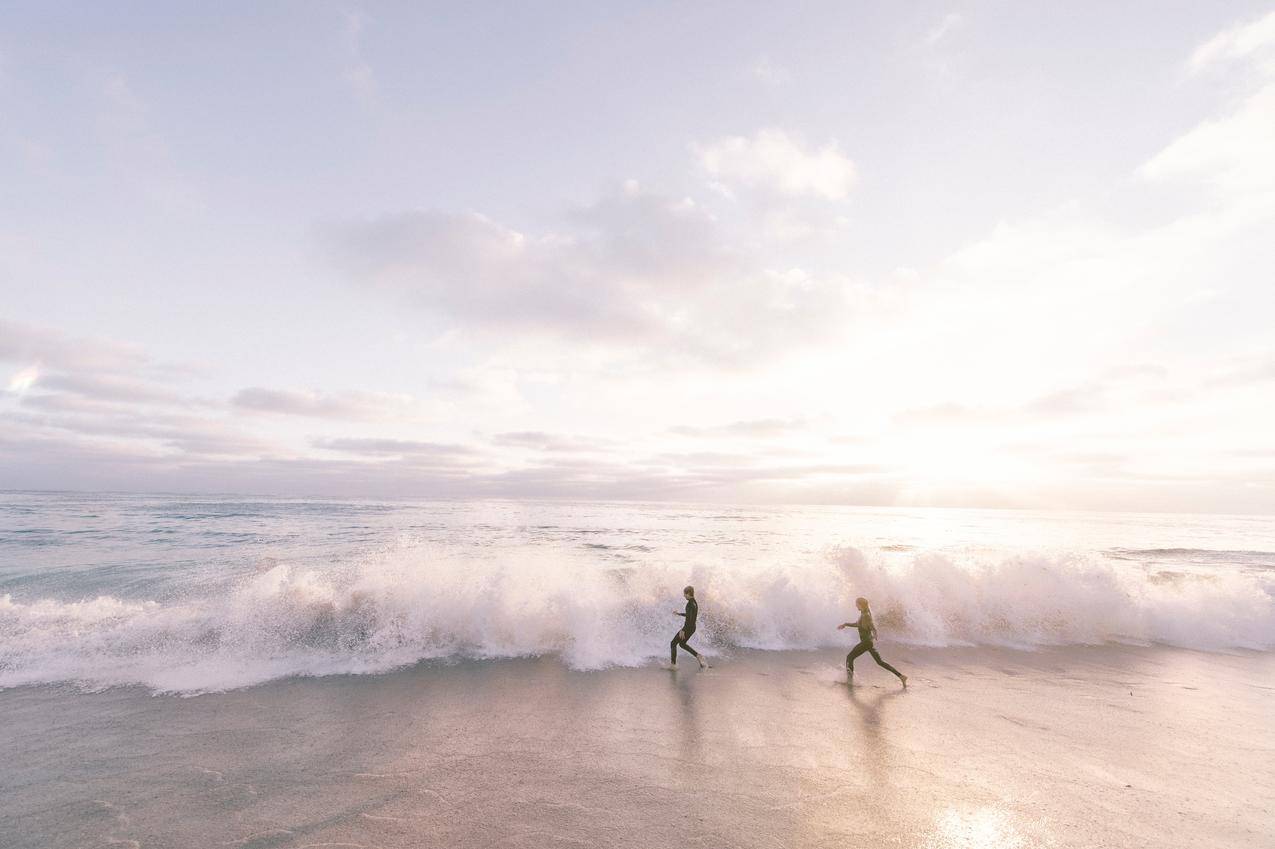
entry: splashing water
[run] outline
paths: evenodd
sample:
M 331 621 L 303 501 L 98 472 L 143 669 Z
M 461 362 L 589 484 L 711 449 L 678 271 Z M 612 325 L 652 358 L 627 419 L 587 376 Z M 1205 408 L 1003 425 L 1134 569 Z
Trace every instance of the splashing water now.
M 776 650 L 846 645 L 834 626 L 852 616 L 854 597 L 869 596 L 884 640 L 935 646 L 988 644 L 1021 647 L 1130 641 L 1215 650 L 1275 649 L 1275 557 L 1246 544 L 1227 549 L 1179 545 L 1180 527 L 1164 519 L 1078 520 L 985 511 L 937 511 L 946 524 L 935 528 L 936 511 L 763 510 L 619 505 L 512 505 L 201 501 L 108 496 L 51 499 L 10 495 L 0 507 L 0 551 L 7 559 L 0 580 L 0 687 L 69 681 L 88 689 L 135 683 L 160 691 L 194 693 L 241 687 L 285 676 L 377 673 L 423 661 L 554 655 L 577 670 L 646 664 L 665 655 L 684 583 L 695 583 L 703 612 L 696 642 L 717 654 L 737 647 Z M 1264 529 L 1206 517 L 1193 534 L 1245 543 Z M 1034 549 L 1021 543 L 1034 535 L 1047 544 Z M 1144 544 L 1159 533 L 1164 545 Z

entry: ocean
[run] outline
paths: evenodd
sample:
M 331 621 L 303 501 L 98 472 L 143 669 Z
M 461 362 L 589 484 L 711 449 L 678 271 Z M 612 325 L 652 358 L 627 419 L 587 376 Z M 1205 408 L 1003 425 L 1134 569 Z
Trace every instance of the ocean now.
M 306 499 L 212 496 L 0 492 L 0 688 L 61 683 L 87 693 L 125 684 L 180 695 L 225 691 L 294 676 L 375 675 L 421 663 L 549 657 L 574 671 L 643 666 L 666 657 L 684 584 L 695 584 L 702 615 L 696 641 L 710 656 L 727 657 L 737 650 L 809 650 L 845 644 L 835 624 L 854 618 L 853 598 L 870 598 L 884 646 L 1037 648 L 1110 644 L 1161 645 L 1216 652 L 1275 649 L 1275 517 L 795 506 L 773 507 L 638 503 Z

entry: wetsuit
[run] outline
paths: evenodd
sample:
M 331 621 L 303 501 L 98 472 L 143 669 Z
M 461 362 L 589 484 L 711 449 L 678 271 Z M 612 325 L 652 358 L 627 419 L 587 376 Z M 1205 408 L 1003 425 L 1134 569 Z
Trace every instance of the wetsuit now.
M 865 652 L 870 654 L 877 664 L 902 679 L 902 674 L 896 669 L 882 659 L 874 646 L 875 630 L 871 614 L 864 611 L 857 622 L 852 623 L 858 630 L 860 641 L 847 656 L 846 661 L 847 670 L 853 675 L 853 668 L 854 660 Z
M 673 638 L 670 645 L 671 657 L 671 663 L 676 664 L 677 650 L 679 646 L 693 656 L 698 657 L 698 653 L 687 644 L 696 629 L 696 623 L 698 611 L 698 605 L 693 597 L 687 601 L 685 611 L 685 624 Z

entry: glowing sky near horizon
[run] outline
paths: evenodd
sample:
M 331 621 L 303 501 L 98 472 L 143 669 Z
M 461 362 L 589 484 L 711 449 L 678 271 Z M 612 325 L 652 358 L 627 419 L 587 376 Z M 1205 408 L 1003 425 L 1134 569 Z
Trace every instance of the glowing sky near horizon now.
M 1235 512 L 1275 512 L 1275 10 L 1244 1 L 1225 4 L 811 3 L 778 15 L 767 3 L 480 5 L 343 3 L 217 5 L 14 3 L 0 22 L 0 487 L 384 496 L 563 497 Z

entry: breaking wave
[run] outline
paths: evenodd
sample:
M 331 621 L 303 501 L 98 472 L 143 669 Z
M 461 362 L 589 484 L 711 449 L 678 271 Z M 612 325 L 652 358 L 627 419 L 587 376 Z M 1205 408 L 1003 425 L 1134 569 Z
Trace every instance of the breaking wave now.
M 870 597 L 883 640 L 931 646 L 990 645 L 1022 647 L 1120 642 L 1157 643 L 1206 650 L 1275 649 L 1275 573 L 1260 570 L 1170 571 L 1087 555 L 958 555 L 922 552 L 899 559 L 842 548 L 803 562 L 758 567 L 726 565 L 613 565 L 555 560 L 529 550 L 516 564 L 427 555 L 412 548 L 328 569 L 266 563 L 259 572 L 220 595 L 171 601 L 135 601 L 104 595 L 77 601 L 0 597 L 0 687 L 69 681 L 89 690 L 136 683 L 160 692 L 196 693 L 238 688 L 285 676 L 380 673 L 426 660 L 506 658 L 550 655 L 579 670 L 645 664 L 663 656 L 676 625 L 682 584 L 695 583 L 702 611 L 697 641 L 712 654 L 737 647 L 776 650 L 847 645 L 834 626 L 852 616 L 854 596 Z

